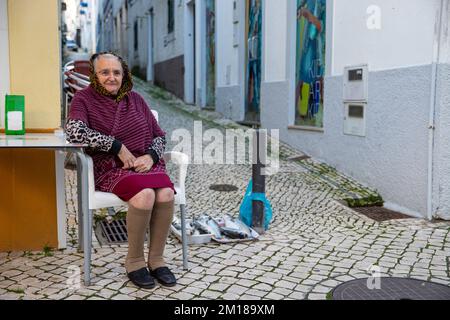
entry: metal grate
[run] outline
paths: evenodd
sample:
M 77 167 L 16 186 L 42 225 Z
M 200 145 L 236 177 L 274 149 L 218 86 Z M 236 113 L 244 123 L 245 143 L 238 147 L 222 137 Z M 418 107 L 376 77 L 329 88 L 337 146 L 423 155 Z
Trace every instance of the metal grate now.
M 238 189 L 236 186 L 228 184 L 214 184 L 209 187 L 211 190 L 223 192 L 228 192 L 237 191 Z
M 372 206 L 368 207 L 352 207 L 352 209 L 378 222 L 387 221 L 385 220 L 402 219 L 409 219 L 413 218 L 413 217 L 394 211 L 387 209 L 383 207 L 375 206 Z
M 332 292 L 333 299 L 338 300 L 450 300 L 450 287 L 441 284 L 409 278 L 381 277 L 379 280 L 379 288 L 369 289 L 368 282 L 372 283 L 376 279 L 370 278 L 358 279 L 343 283 L 335 288 Z
M 126 218 L 122 218 L 118 219 L 115 219 L 110 222 L 106 220 L 99 221 L 95 229 L 95 231 L 97 238 L 101 244 L 117 244 L 129 242 L 128 241 L 126 223 Z

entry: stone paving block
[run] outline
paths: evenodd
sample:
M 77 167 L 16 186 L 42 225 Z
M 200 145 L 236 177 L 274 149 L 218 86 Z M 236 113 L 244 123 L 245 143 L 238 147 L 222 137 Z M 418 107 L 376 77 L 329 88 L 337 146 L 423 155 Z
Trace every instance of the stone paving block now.
M 307 296 L 308 301 L 309 300 L 326 300 L 326 294 L 322 294 L 312 293 Z
M 20 275 L 23 272 L 19 270 L 9 270 L 7 271 L 1 273 L 1 274 L 3 277 L 12 278 L 12 277 Z
M 106 299 L 108 299 L 110 298 L 118 292 L 116 291 L 115 291 L 108 289 L 102 289 L 101 291 L 96 293 L 96 295 Z
M 261 300 L 262 298 L 260 297 L 247 294 L 245 294 L 241 296 L 240 299 L 245 300 Z
M 292 289 L 298 284 L 296 283 L 283 280 L 281 280 L 273 284 L 275 285 L 273 286 L 277 287 L 289 289 Z
M 208 288 L 210 284 L 209 282 L 199 281 L 195 282 L 194 281 L 191 285 L 191 286 L 202 289 L 204 290 Z
M 203 277 L 201 276 L 203 275 L 199 274 L 188 273 L 183 276 L 186 278 L 190 278 L 194 280 L 197 280 Z
M 23 274 L 20 274 L 17 276 L 11 278 L 11 280 L 17 282 L 21 282 L 22 280 L 27 278 L 29 276 L 25 273 L 21 273 Z
M 137 299 L 143 299 L 147 297 L 155 295 L 155 291 L 158 289 L 154 288 L 156 289 L 148 290 L 138 290 L 134 292 L 127 294 L 128 295 Z M 163 295 L 159 295 L 163 297 L 165 296 Z
M 114 296 L 109 300 L 134 300 L 134 298 L 127 295 L 122 294 L 118 294 Z
M 189 300 L 195 297 L 193 296 L 195 295 L 185 292 L 179 292 L 172 294 L 170 297 L 174 298 L 178 300 Z
M 0 300 L 20 300 L 22 297 L 22 295 L 15 294 L 11 293 L 5 293 L 7 294 L 0 295 Z
M 340 284 L 341 283 L 335 280 L 329 279 L 331 280 L 328 280 L 321 282 L 321 285 L 326 287 L 330 287 L 333 288 Z
M 326 294 L 332 290 L 334 288 L 331 288 L 326 286 L 320 285 L 318 285 L 314 287 L 311 292 L 314 293 L 324 293 Z
M 202 282 L 203 281 L 206 283 L 213 283 L 219 280 L 221 278 L 217 276 L 213 276 L 207 275 L 202 278 Z
M 268 294 L 264 297 L 264 300 L 281 300 L 286 298 L 282 295 L 275 293 L 272 292 Z
M 182 291 L 193 295 L 196 296 L 198 296 L 205 290 L 200 288 L 189 286 L 185 287 Z
M 265 296 L 266 294 L 267 296 L 267 292 L 265 291 L 259 290 L 255 288 L 252 288 L 245 292 L 245 293 L 249 295 L 254 296 L 261 298 Z
M 203 290 L 205 291 L 201 292 L 200 297 L 206 299 L 218 299 L 222 294 L 222 292 L 220 292 L 209 290 Z M 232 296 L 232 294 L 227 293 L 224 295 L 226 295 Z M 226 300 L 229 298 L 223 298 Z
M 240 299 L 240 295 L 234 293 L 230 293 L 228 292 L 224 294 L 220 297 L 224 300 L 238 300 Z
M 269 285 L 274 285 L 278 280 L 276 279 L 263 276 L 264 277 L 259 277 L 255 279 L 256 281 L 268 284 Z
M 70 296 L 65 298 L 64 300 L 84 300 L 87 298 L 84 296 L 76 295 L 72 295 Z
M 294 292 L 287 297 L 290 298 L 291 298 L 295 300 L 302 300 L 306 299 L 306 293 L 298 292 Z
M 248 288 L 235 284 L 233 284 L 233 285 L 228 288 L 227 288 L 226 292 L 229 293 L 235 294 L 237 295 L 241 295 L 245 292 L 247 292 Z
M 277 287 L 273 289 L 272 292 L 280 294 L 286 297 L 286 296 L 290 296 L 288 295 L 292 294 L 293 290 L 290 290 L 285 288 L 279 287 Z

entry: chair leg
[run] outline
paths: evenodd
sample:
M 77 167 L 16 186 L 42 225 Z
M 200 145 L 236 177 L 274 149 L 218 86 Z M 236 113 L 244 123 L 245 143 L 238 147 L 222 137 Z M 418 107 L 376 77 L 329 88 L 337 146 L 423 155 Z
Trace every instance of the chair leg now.
M 181 204 L 180 206 L 181 218 L 181 226 L 182 240 L 182 244 L 183 264 L 183 268 L 184 270 L 188 270 L 188 250 L 187 239 L 186 230 L 185 209 L 185 205 Z
M 84 235 L 84 241 L 83 245 L 84 249 L 84 282 L 85 286 L 89 286 L 91 278 L 90 277 L 91 258 L 92 242 L 92 216 L 93 210 L 88 210 L 87 215 L 87 217 L 84 217 L 83 231 Z

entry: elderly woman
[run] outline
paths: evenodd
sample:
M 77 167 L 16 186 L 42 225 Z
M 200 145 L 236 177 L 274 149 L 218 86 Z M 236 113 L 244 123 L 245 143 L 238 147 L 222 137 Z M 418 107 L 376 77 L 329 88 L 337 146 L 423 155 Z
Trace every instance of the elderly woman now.
M 125 267 L 129 279 L 137 286 L 148 289 L 155 286 L 155 277 L 162 286 L 173 286 L 177 283 L 175 277 L 165 264 L 163 254 L 174 210 L 174 187 L 165 170 L 165 164 L 162 158 L 166 143 L 165 133 L 159 126 L 144 99 L 137 93 L 132 91 L 133 83 L 128 67 L 122 58 L 112 53 L 101 53 L 91 56 L 90 86 L 78 92 L 73 98 L 66 126 L 68 141 L 75 143 L 84 143 L 89 145 L 88 153 L 93 157 L 96 189 L 105 192 L 112 192 L 128 203 L 129 208 L 126 219 L 129 244 Z M 145 233 L 148 227 L 150 228 L 150 239 L 147 265 L 145 261 L 144 252 Z

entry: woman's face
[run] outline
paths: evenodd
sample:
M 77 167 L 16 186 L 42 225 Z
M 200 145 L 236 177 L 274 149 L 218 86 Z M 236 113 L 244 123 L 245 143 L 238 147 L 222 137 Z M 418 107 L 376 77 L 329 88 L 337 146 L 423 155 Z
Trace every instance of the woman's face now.
M 101 85 L 110 93 L 117 96 L 119 90 L 122 85 L 123 75 L 123 71 L 122 66 L 120 62 L 116 57 L 103 55 L 98 57 L 95 64 L 95 71 L 98 79 Z

